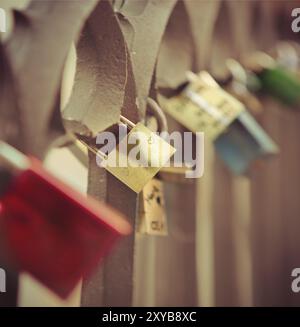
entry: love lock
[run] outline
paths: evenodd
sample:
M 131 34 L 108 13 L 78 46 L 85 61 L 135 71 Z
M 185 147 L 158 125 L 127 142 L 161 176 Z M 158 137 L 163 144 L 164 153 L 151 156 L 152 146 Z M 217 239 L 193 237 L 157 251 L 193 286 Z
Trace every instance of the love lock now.
M 143 188 L 158 172 L 168 161 L 175 152 L 175 149 L 161 137 L 141 123 L 134 124 L 124 116 L 120 116 L 118 140 L 116 134 L 108 131 L 98 134 L 96 140 L 86 137 L 82 137 L 76 134 L 77 140 L 77 144 L 81 143 L 90 151 L 95 154 L 98 165 L 104 168 L 122 182 L 135 192 L 139 193 Z M 94 145 L 90 145 L 94 142 L 102 145 L 107 144 L 100 149 Z M 125 132 L 129 129 L 129 133 Z
M 90 274 L 104 256 L 108 253 L 119 238 L 130 233 L 131 227 L 124 217 L 115 210 L 104 204 L 82 195 L 57 179 L 45 170 L 39 160 L 27 157 L 6 143 L 0 141 L 1 188 L 0 195 L 0 224 L 10 256 L 19 270 L 28 272 L 53 291 L 63 298 L 67 297 L 81 279 Z
M 292 108 L 297 108 L 300 104 L 300 78 L 294 72 L 287 69 L 277 64 L 277 63 L 272 57 L 265 53 L 261 52 L 256 52 L 250 56 L 243 61 L 246 68 L 247 69 L 255 74 L 258 79 L 259 79 L 260 85 L 259 91 L 270 95 L 286 104 Z M 251 85 L 248 86 L 251 88 Z

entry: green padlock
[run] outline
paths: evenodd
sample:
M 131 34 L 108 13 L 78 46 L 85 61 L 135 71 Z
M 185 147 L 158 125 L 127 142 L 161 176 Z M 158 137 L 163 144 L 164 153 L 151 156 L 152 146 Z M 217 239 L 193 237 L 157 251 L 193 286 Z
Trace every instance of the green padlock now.
M 260 83 L 259 89 L 263 92 L 271 95 L 275 97 L 284 103 L 288 105 L 293 107 L 300 106 L 300 80 L 298 76 L 293 72 L 286 69 L 276 64 L 276 61 L 271 57 L 266 54 L 260 52 L 255 54 L 251 59 L 246 65 L 252 72 L 254 72 Z M 250 82 L 248 86 L 252 90 L 251 83 Z

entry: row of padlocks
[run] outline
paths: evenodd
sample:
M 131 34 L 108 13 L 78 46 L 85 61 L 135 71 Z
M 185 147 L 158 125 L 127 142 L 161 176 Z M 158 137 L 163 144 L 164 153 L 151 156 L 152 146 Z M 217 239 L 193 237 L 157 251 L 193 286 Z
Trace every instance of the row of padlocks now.
M 132 306 L 297 305 L 299 301 L 290 286 L 292 272 L 297 265 L 299 239 L 296 232 L 300 210 L 296 195 L 298 190 L 297 171 L 300 155 L 297 145 L 300 97 L 298 15 L 294 1 L 124 0 L 49 1 L 0 2 L 8 26 L 0 42 L 0 194 L 1 198 L 0 235 L 0 305 L 23 306 L 33 305 Z

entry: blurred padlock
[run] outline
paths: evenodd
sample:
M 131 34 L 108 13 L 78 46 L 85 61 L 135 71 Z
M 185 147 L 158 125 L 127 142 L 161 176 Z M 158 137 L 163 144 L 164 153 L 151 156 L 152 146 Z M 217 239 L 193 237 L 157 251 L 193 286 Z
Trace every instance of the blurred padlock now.
M 103 257 L 107 255 L 117 240 L 122 236 L 128 235 L 131 231 L 130 225 L 122 215 L 106 205 L 79 193 L 48 173 L 37 159 L 27 157 L 4 142 L 0 142 L 0 164 L 5 177 L 5 183 L 2 183 L 0 198 L 1 209 L 0 222 L 1 234 L 5 236 L 5 243 L 12 259 L 19 270 L 28 272 L 53 291 L 63 298 L 67 297 L 81 279 L 89 275 Z
M 261 102 L 255 94 L 248 89 L 249 81 L 253 85 L 256 81 L 256 84 L 260 85 L 258 79 L 254 75 L 249 72 L 247 72 L 239 62 L 231 58 L 226 60 L 226 66 L 228 70 L 229 78 L 227 78 L 225 83 L 221 85 L 229 92 L 229 93 L 235 97 L 244 104 L 247 109 L 255 116 L 259 116 L 263 111 L 263 106 Z
M 239 116 L 231 125 L 214 143 L 217 153 L 233 173 L 239 175 L 248 173 L 253 163 L 260 159 L 269 157 L 278 153 L 279 152 L 279 148 L 251 115 L 246 110 L 239 115 Z
M 260 91 L 271 95 L 291 107 L 298 107 L 300 104 L 300 79 L 298 75 L 294 72 L 287 69 L 277 64 L 275 60 L 270 56 L 265 53 L 260 52 L 256 52 L 244 60 L 244 64 L 247 69 L 255 73 L 258 78 L 260 82 Z M 250 90 L 252 85 L 249 85 Z
M 208 73 L 203 72 L 198 75 L 189 75 L 190 83 L 181 94 L 167 100 L 164 105 L 164 109 L 174 118 L 180 123 L 194 132 L 201 131 L 205 133 L 205 137 L 207 137 L 214 142 L 218 153 L 225 163 L 234 174 L 246 174 L 254 160 L 278 153 L 278 147 L 255 120 L 246 109 L 244 104 L 236 99 L 221 88 Z
M 300 76 L 300 47 L 298 43 L 290 41 L 279 41 L 281 42 L 277 42 L 276 46 L 271 50 L 271 54 L 275 59 L 278 65 L 286 69 L 295 73 L 299 78 Z
M 278 147 L 255 120 L 247 110 L 244 110 L 230 126 L 215 142 L 215 146 L 218 154 L 234 174 L 245 174 L 249 171 L 252 164 L 258 160 L 278 153 Z M 260 84 L 253 75 L 245 70 L 240 63 L 233 59 L 227 59 L 226 64 L 233 78 L 230 87 L 231 93 L 237 97 L 253 114 L 258 115 L 262 112 L 262 105 L 258 99 L 253 94 L 248 91 L 247 86 L 249 80 L 257 88 Z
M 192 172 L 191 168 L 187 167 L 188 166 L 178 167 L 173 166 L 169 167 L 164 167 L 158 172 L 157 177 L 159 179 L 164 182 L 171 183 L 178 183 L 191 184 L 195 181 L 191 178 L 186 177 L 188 173 L 188 172 Z

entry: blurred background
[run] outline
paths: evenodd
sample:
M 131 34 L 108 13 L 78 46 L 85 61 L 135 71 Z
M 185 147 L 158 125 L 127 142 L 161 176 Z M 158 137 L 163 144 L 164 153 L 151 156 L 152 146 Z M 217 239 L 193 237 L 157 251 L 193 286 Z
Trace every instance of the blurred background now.
M 263 128 L 279 147 L 279 153 L 252 165 L 245 175 L 236 175 L 231 172 L 218 155 L 212 142 L 207 141 L 205 145 L 205 175 L 197 180 L 187 183 L 164 182 L 164 187 L 168 225 L 168 236 L 155 236 L 136 233 L 132 241 L 120 245 L 128 248 L 131 255 L 120 254 L 112 267 L 119 272 L 118 281 L 127 285 L 120 291 L 110 286 L 114 279 L 100 277 L 97 271 L 91 280 L 81 283 L 67 300 L 62 300 L 27 274 L 19 274 L 17 306 L 84 306 L 107 305 L 172 306 L 300 306 L 300 293 L 292 293 L 292 269 L 300 267 L 300 146 L 300 122 L 299 103 L 292 108 L 268 94 L 256 94 L 262 109 L 252 113 Z M 226 59 L 233 58 L 239 61 L 245 56 L 256 50 L 265 51 L 273 56 L 280 41 L 289 41 L 297 49 L 300 33 L 294 33 L 291 27 L 293 19 L 291 13 L 294 8 L 300 7 L 300 1 L 252 1 L 200 0 L 170 1 L 140 0 L 138 5 L 129 0 L 122 5 L 117 1 L 108 1 L 116 16 L 133 62 L 133 69 L 130 73 L 135 77 L 137 93 L 142 86 L 142 75 L 147 76 L 152 85 L 147 91 L 160 102 L 159 98 L 167 89 L 173 91 L 185 81 L 185 72 L 206 70 L 221 80 L 226 74 Z M 46 166 L 56 175 L 82 192 L 87 192 L 91 177 L 91 166 L 87 167 L 75 157 L 68 147 L 52 148 L 44 156 Z M 74 39 L 68 51 L 60 84 L 60 109 L 63 114 L 75 89 L 77 63 L 89 54 L 82 50 L 83 44 Z M 3 45 L 13 34 L 14 19 L 11 8 L 25 9 L 30 1 L 16 0 L 0 0 L 0 7 L 7 11 L 8 32 L 1 35 Z M 108 31 L 111 27 L 107 25 L 107 31 L 99 36 L 97 43 L 99 58 L 109 55 L 101 47 L 101 42 L 106 46 L 113 36 Z M 144 55 L 139 63 L 135 63 L 135 53 L 143 46 L 154 51 L 152 56 Z M 89 19 L 91 27 L 96 13 L 100 22 L 105 12 L 96 4 Z M 168 116 L 169 130 L 186 131 L 183 127 Z M 115 299 L 122 298 L 123 293 L 130 294 L 128 302 Z M 107 95 L 113 97 L 111 85 L 107 83 Z M 297 75 L 300 68 L 298 51 L 296 63 Z M 27 89 L 31 97 L 36 97 L 34 90 Z M 147 70 L 147 60 L 153 62 L 151 69 Z M 104 268 L 107 277 L 112 270 Z M 164 14 L 154 16 L 155 10 Z M 101 81 L 101 71 L 97 78 Z M 151 14 L 153 23 L 149 23 Z M 145 114 L 140 110 L 141 118 Z M 112 57 L 119 54 L 111 53 Z

